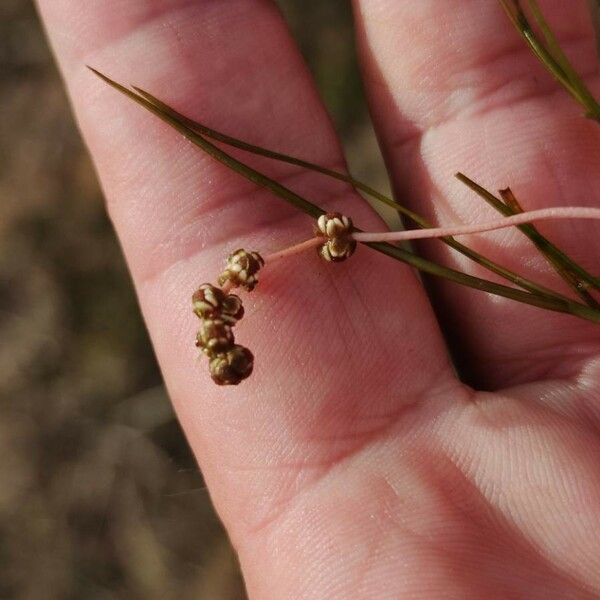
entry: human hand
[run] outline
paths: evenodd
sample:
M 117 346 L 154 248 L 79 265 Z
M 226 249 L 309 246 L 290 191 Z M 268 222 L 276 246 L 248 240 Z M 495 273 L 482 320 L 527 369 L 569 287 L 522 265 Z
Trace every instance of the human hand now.
M 90 63 L 122 81 L 137 83 L 187 115 L 243 139 L 335 168 L 343 166 L 339 145 L 304 65 L 275 7 L 266 0 L 197 1 L 159 0 L 102 1 L 38 0 L 83 130 L 91 149 L 173 403 L 204 474 L 216 506 L 239 553 L 250 596 L 257 599 L 370 598 L 592 598 L 600 594 L 600 440 L 600 333 L 592 324 L 437 282 L 431 289 L 441 323 L 464 377 L 487 392 L 477 392 L 457 380 L 429 300 L 412 270 L 362 248 L 344 265 L 321 264 L 315 256 L 299 256 L 272 270 L 246 302 L 247 313 L 235 333 L 257 356 L 254 375 L 237 388 L 217 388 L 197 363 L 190 295 L 201 282 L 214 279 L 227 253 L 238 246 L 269 251 L 305 238 L 312 224 L 277 199 L 240 179 L 93 77 L 83 66 Z M 494 0 L 355 0 L 356 22 L 366 89 L 400 199 L 441 222 L 478 221 L 487 209 L 450 177 L 459 168 L 491 186 L 511 185 L 529 209 L 552 204 L 598 205 L 600 129 L 581 118 L 576 107 L 536 63 Z M 381 222 L 360 198 L 335 184 L 285 165 L 269 165 L 269 173 L 327 207 L 351 215 L 358 226 L 379 230 Z M 565 47 L 594 88 L 598 83 L 593 36 L 584 4 L 549 1 L 547 13 Z M 537 279 L 556 286 L 556 278 L 527 240 L 513 230 L 484 236 L 469 243 L 509 267 L 535 269 Z M 563 247 L 592 268 L 599 249 L 593 223 L 565 222 L 544 228 Z M 468 269 L 438 241 L 422 245 L 425 254 Z

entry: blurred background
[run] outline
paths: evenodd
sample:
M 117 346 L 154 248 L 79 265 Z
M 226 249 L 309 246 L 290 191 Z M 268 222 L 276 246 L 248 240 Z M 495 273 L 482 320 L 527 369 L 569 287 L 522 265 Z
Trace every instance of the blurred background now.
M 0 0 L 0 560 L 0 598 L 36 599 L 113 598 L 237 600 L 245 597 L 234 554 L 214 513 L 206 489 L 166 396 L 118 244 L 104 212 L 103 201 L 92 166 L 72 119 L 63 89 L 32 3 L 27 0 Z M 354 173 L 385 191 L 385 176 L 366 113 L 354 52 L 351 16 L 347 0 L 279 0 L 282 9 L 307 58 L 344 141 Z

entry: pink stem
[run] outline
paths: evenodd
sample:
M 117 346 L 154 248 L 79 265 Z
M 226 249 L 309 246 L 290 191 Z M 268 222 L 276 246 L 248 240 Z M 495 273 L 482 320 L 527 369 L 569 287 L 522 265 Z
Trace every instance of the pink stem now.
M 555 207 L 524 212 L 508 217 L 480 224 L 453 226 L 402 231 L 384 232 L 358 232 L 352 234 L 352 238 L 360 242 L 404 241 L 408 240 L 434 238 L 478 233 L 495 230 L 542 220 L 561 219 L 600 219 L 600 209 L 596 208 L 576 207 Z
M 321 244 L 325 241 L 323 237 L 313 237 L 298 244 L 268 255 L 264 257 L 265 266 L 266 265 L 280 259 L 285 258 L 317 246 Z

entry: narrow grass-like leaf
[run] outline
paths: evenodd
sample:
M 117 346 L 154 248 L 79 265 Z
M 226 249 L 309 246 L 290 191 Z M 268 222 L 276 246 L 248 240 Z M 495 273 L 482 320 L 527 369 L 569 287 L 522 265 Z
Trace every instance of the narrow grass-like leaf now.
M 573 274 L 585 285 L 600 290 L 600 279 L 592 275 L 541 234 L 539 232 L 536 227 L 530 224 L 517 226 L 551 262 L 552 265 L 558 265 L 564 270 Z M 501 213 L 507 216 L 515 214 L 514 210 L 487 190 L 472 180 L 462 173 L 457 173 L 456 177 Z
M 547 49 L 559 65 L 575 89 L 576 89 L 586 108 L 597 120 L 600 115 L 600 106 L 583 81 L 563 51 L 538 4 L 537 0 L 527 0 L 531 12 L 544 37 Z
M 552 254 L 545 253 L 546 260 L 554 267 L 557 272 L 565 281 L 585 303 L 594 308 L 599 309 L 600 305 L 587 289 L 587 286 L 573 273 L 565 268 L 562 264 L 556 261 Z M 510 188 L 507 188 L 499 191 L 501 197 L 504 202 L 515 214 L 525 212 Z M 539 231 L 534 227 L 540 236 Z
M 529 22 L 518 1 L 519 0 L 499 0 L 513 24 L 529 46 L 538 59 L 542 62 L 547 69 L 571 95 L 580 101 L 576 94 L 576 90 L 573 89 L 568 77 L 564 72 L 558 63 L 540 42 L 531 27 Z
M 248 143 L 210 128 L 181 114 L 148 92 L 136 86 L 131 86 L 134 90 L 164 113 L 184 124 L 197 133 L 242 150 L 271 159 L 298 166 L 347 183 L 356 189 L 393 208 L 422 228 L 430 228 L 434 226 L 421 216 L 348 174 L 334 170 L 291 156 Z M 528 291 L 552 297 L 568 298 L 558 293 L 517 274 L 480 254 L 449 236 L 439 239 L 455 250 L 494 273 Z
M 587 118 L 600 122 L 600 106 L 581 79 L 577 74 L 560 48 L 556 40 L 537 5 L 531 0 L 527 0 L 541 29 L 546 28 L 548 34 L 544 33 L 546 40 L 553 39 L 551 45 L 556 53 L 555 45 L 559 49 L 556 55 L 539 40 L 518 0 L 499 0 L 514 25 L 538 59 L 543 63 L 546 68 L 575 100 L 585 109 Z
M 600 324 L 600 312 L 578 303 L 558 298 L 553 298 L 519 290 L 466 274 L 428 260 L 400 247 L 385 242 L 365 243 L 365 245 L 428 274 L 436 276 L 475 289 L 553 311 L 570 314 Z M 98 76 L 111 86 L 157 116 L 215 159 L 256 184 L 270 190 L 296 208 L 315 218 L 324 213 L 323 209 L 268 177 L 231 156 L 170 115 L 166 114 L 142 96 L 115 82 L 95 69 L 90 69 Z
M 89 67 L 91 71 L 111 86 L 148 110 L 175 129 L 214 158 L 261 187 L 265 187 L 314 218 L 318 218 L 324 211 L 319 207 L 273 180 L 263 175 L 222 151 L 218 148 L 175 118 L 165 113 L 146 99 L 120 84 L 114 81 L 95 69 Z
M 544 38 L 545 44 L 540 41 L 532 28 L 519 0 L 500 0 L 512 22 L 534 53 L 559 82 L 586 111 L 586 116 L 600 122 L 600 106 L 572 65 L 563 51 L 536 0 L 526 0 L 532 15 Z M 590 286 L 597 288 L 598 279 L 593 277 L 553 245 L 549 245 L 533 225 L 522 228 L 561 276 L 590 307 L 598 308 L 599 304 L 586 288 Z M 518 210 L 518 204 L 513 196 L 516 206 L 508 204 L 510 210 Z
M 528 4 L 531 13 L 544 37 L 546 47 L 563 71 L 572 82 L 579 79 L 577 72 L 575 71 L 567 57 L 563 51 L 557 39 L 545 18 L 536 0 L 526 0 Z

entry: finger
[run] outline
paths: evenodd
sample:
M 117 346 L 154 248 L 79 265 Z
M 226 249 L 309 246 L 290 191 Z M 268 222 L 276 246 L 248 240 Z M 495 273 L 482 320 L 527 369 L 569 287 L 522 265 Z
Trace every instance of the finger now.
M 442 225 L 483 222 L 498 215 L 452 176 L 461 170 L 492 190 L 510 186 L 526 209 L 566 205 L 598 206 L 600 175 L 595 167 L 600 157 L 600 128 L 581 117 L 581 111 L 539 64 L 510 23 L 496 0 L 427 0 L 422 2 L 371 0 L 355 0 L 357 25 L 364 72 L 374 117 L 400 200 Z M 434 300 L 467 377 L 476 384 L 490 387 L 554 376 L 569 376 L 579 371 L 599 347 L 599 333 L 594 326 L 567 316 L 553 314 L 453 286 L 432 282 Z M 546 1 L 540 4 L 577 70 L 598 90 L 597 65 L 593 32 L 584 0 L 575 2 Z M 566 293 L 567 288 L 534 247 L 519 231 L 509 230 L 459 239 L 496 261 L 543 284 Z M 594 273 L 600 246 L 596 224 L 577 221 L 539 225 L 539 229 Z M 418 247 L 430 257 L 483 276 L 486 272 L 433 240 Z
M 333 266 L 320 263 L 314 254 L 297 257 L 266 272 L 257 291 L 245 297 L 246 315 L 236 329 L 236 341 L 250 347 L 256 356 L 254 376 L 237 388 L 216 388 L 208 377 L 206 363 L 198 361 L 193 343 L 197 322 L 191 312 L 190 295 L 201 282 L 215 280 L 227 252 L 239 247 L 268 252 L 309 237 L 313 223 L 198 152 L 180 137 L 107 87 L 84 68 L 86 62 L 108 72 L 117 79 L 137 83 L 180 111 L 238 137 L 335 167 L 343 161 L 335 136 L 299 56 L 273 4 L 261 1 L 197 2 L 176 1 L 79 3 L 72 0 L 44 0 L 40 5 L 62 66 L 80 124 L 93 154 L 107 197 L 110 211 L 128 259 L 154 346 L 176 409 L 203 470 L 216 504 L 241 552 L 243 563 L 259 578 L 266 566 L 244 552 L 244 540 L 292 502 L 311 482 L 326 476 L 332 466 L 382 436 L 408 406 L 417 405 L 423 391 L 451 381 L 447 359 L 428 303 L 411 270 L 362 248 L 349 263 Z M 365 228 L 382 226 L 372 212 L 347 190 L 279 166 L 268 169 L 288 185 L 327 206 L 351 214 Z

